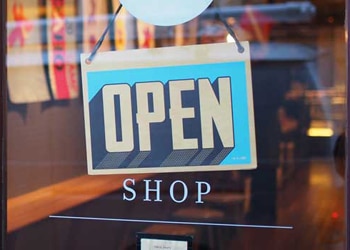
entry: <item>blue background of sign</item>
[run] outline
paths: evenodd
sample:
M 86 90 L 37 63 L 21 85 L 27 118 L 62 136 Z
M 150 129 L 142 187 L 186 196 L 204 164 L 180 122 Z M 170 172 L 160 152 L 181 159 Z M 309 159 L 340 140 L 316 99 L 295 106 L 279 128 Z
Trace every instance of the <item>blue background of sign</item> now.
M 131 86 L 138 82 L 160 81 L 164 84 L 170 80 L 185 79 L 191 79 L 208 78 L 213 83 L 218 77 L 227 76 L 231 78 L 232 102 L 234 126 L 235 146 L 231 152 L 220 165 L 250 164 L 252 162 L 250 148 L 250 133 L 249 112 L 253 111 L 248 109 L 248 95 L 247 90 L 246 67 L 245 62 L 228 62 L 226 63 L 215 63 L 194 65 L 176 66 L 163 67 L 141 68 L 116 70 L 89 72 L 87 74 L 88 100 L 91 101 L 95 96 L 105 85 L 112 84 L 128 84 Z

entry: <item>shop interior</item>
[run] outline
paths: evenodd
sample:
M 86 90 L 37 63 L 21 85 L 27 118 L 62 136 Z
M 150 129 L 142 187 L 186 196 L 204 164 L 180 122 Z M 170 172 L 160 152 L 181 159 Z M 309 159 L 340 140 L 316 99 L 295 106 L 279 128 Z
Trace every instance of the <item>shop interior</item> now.
M 126 11 L 119 14 L 98 52 L 116 50 L 141 49 L 211 43 L 233 42 L 225 23 L 229 25 L 241 41 L 250 41 L 255 122 L 257 138 L 258 166 L 256 170 L 217 171 L 213 172 L 131 174 L 87 176 L 84 122 L 79 55 L 91 51 L 110 20 L 119 2 L 76 1 L 68 0 L 56 11 L 53 3 L 12 0 L 8 2 L 7 38 L 8 42 L 7 161 L 8 229 L 7 249 L 135 249 L 137 232 L 154 234 L 193 235 L 193 249 L 345 249 L 344 178 L 344 144 L 340 144 L 346 125 L 346 55 L 345 2 L 341 0 L 288 1 L 278 0 L 217 0 L 198 17 L 181 25 L 167 27 L 150 25 L 134 18 Z M 55 44 L 49 34 L 60 19 L 65 24 L 66 52 L 65 65 L 72 65 L 66 92 L 52 78 L 52 59 Z M 161 202 L 145 202 L 145 180 L 162 180 Z M 182 180 L 188 188 L 188 197 L 183 203 L 175 203 L 168 190 L 176 180 Z M 203 204 L 198 204 L 196 180 L 210 182 L 213 188 Z M 135 179 L 136 200 L 128 202 L 124 200 L 123 182 L 129 178 Z M 183 189 L 175 189 L 175 198 L 183 196 Z M 187 221 L 196 221 L 198 225 L 186 225 Z M 213 223 L 218 225 L 200 225 L 200 223 Z M 80 219 L 68 219 L 71 215 Z

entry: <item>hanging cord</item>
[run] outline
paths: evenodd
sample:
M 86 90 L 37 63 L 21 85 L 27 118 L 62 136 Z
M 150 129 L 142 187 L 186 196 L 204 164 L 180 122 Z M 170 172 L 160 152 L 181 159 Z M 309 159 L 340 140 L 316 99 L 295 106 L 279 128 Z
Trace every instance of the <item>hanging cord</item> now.
M 105 38 L 112 25 L 115 21 L 116 18 L 123 6 L 121 3 L 120 3 L 112 18 L 103 33 L 100 38 L 95 45 L 91 53 L 87 59 L 84 61 L 88 64 L 91 64 L 98 50 L 102 44 Z M 221 21 L 224 25 L 229 34 L 231 35 L 234 40 L 237 47 L 239 53 L 243 53 L 244 52 L 244 48 L 241 44 L 232 28 L 230 26 L 225 19 L 221 16 L 219 12 L 217 12 L 216 15 L 217 19 Z
M 98 50 L 102 44 L 105 38 L 105 37 L 110 29 L 120 11 L 123 6 L 124 5 L 120 4 L 115 12 L 113 16 L 100 38 L 96 43 L 89 57 L 85 60 L 86 64 L 91 64 Z
M 216 18 L 223 23 L 227 31 L 232 37 L 234 40 L 237 47 L 237 49 L 239 53 L 243 53 L 245 49 L 244 48 L 240 42 L 232 28 L 228 23 L 225 18 L 222 17 L 219 12 L 221 10 L 218 10 L 217 14 L 216 12 Z
M 241 43 L 238 39 L 238 38 L 232 28 L 227 22 L 225 18 L 223 18 L 220 14 L 220 7 L 217 6 L 218 11 L 216 12 L 215 17 L 216 19 L 223 23 L 227 31 L 232 37 L 236 44 L 238 52 L 241 53 L 245 52 L 244 51 L 244 48 Z

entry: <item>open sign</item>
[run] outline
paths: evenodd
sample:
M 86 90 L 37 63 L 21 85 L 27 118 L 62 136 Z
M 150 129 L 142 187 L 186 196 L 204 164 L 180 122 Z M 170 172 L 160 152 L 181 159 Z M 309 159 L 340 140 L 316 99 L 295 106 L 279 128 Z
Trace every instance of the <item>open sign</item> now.
M 246 52 L 239 54 L 233 44 L 218 44 L 214 45 L 206 45 L 100 53 L 91 65 L 87 65 L 83 62 L 88 55 L 81 55 L 84 98 L 84 107 L 88 168 L 90 174 L 161 172 L 222 170 L 256 168 L 255 140 L 249 57 L 249 49 L 246 43 Z

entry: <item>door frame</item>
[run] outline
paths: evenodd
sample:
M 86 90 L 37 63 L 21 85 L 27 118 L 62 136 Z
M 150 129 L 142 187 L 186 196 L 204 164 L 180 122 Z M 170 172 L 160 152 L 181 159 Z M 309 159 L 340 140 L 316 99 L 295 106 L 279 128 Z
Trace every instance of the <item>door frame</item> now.
M 6 84 L 7 79 L 6 60 L 6 49 L 7 39 L 3 39 L 3 37 L 7 37 L 6 35 L 7 5 L 7 0 L 0 2 L 0 25 L 1 35 L 5 34 L 0 41 L 0 79 L 0 117 L 1 121 L 0 126 L 0 159 L 1 163 L 0 180 L 0 200 L 1 210 L 0 241 L 0 249 L 5 249 L 6 237 L 6 231 L 7 227 L 6 223 L 7 213 L 7 177 L 6 154 L 6 126 L 7 122 L 6 115 L 7 117 L 6 110 L 7 97 Z

